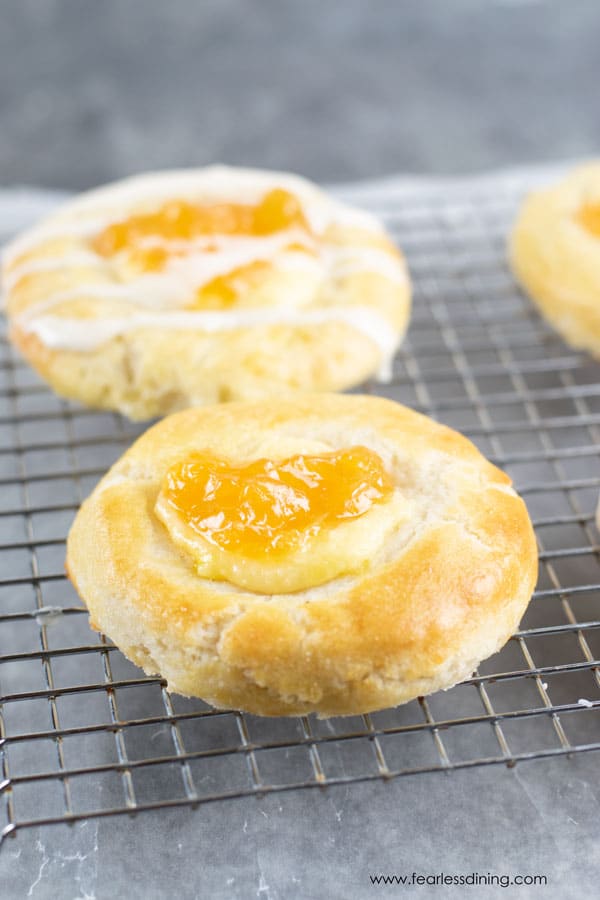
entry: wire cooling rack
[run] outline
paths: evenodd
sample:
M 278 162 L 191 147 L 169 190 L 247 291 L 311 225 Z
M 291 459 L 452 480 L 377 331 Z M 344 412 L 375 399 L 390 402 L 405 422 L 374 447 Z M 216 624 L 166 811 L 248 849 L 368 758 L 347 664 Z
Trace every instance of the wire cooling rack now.
M 392 383 L 363 387 L 417 408 L 464 432 L 513 477 L 531 512 L 540 545 L 540 584 L 519 630 L 503 650 L 456 688 L 398 708 L 360 717 L 320 720 L 311 717 L 267 720 L 235 712 L 216 712 L 201 702 L 169 694 L 160 678 L 146 677 L 102 637 L 89 630 L 86 615 L 63 572 L 65 535 L 80 501 L 140 430 L 116 415 L 94 413 L 59 400 L 44 387 L 4 341 L 0 346 L 0 573 L 0 809 L 2 838 L 24 827 L 274 792 L 492 764 L 514 765 L 520 761 L 600 749 L 600 549 L 593 516 L 599 486 L 600 366 L 563 344 L 517 289 L 505 265 L 505 236 L 521 193 L 536 178 L 518 174 L 459 182 L 345 190 L 345 196 L 379 213 L 406 252 L 416 290 L 410 335 L 396 358 Z

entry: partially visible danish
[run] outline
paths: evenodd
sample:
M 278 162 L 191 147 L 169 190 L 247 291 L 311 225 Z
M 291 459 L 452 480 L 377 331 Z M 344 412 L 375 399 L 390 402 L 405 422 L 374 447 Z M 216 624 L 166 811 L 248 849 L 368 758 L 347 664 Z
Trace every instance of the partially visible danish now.
M 600 161 L 583 165 L 572 171 L 560 182 L 546 189 L 534 192 L 525 199 L 512 232 L 510 243 L 510 258 L 515 275 L 556 330 L 573 346 L 587 350 L 600 357 Z
M 530 599 L 538 570 L 535 540 L 525 505 L 511 487 L 509 478 L 486 460 L 466 438 L 402 406 L 376 397 L 300 393 L 293 403 L 278 399 L 207 406 L 179 412 L 149 429 L 112 468 L 81 507 L 68 538 L 68 574 L 89 609 L 91 621 L 148 673 L 161 673 L 172 691 L 201 697 L 219 708 L 239 708 L 263 715 L 350 715 L 390 706 L 451 685 L 469 676 L 480 660 L 497 651 L 512 634 Z
M 297 389 L 338 390 L 356 384 L 378 371 L 385 371 L 408 323 L 411 289 L 403 258 L 375 218 L 340 204 L 303 179 L 285 174 L 216 167 L 206 169 L 156 173 L 137 177 L 82 195 L 7 247 L 3 276 L 12 339 L 32 365 L 58 393 L 96 407 L 118 409 L 135 420 L 165 414 L 187 406 L 237 399 L 253 399 Z

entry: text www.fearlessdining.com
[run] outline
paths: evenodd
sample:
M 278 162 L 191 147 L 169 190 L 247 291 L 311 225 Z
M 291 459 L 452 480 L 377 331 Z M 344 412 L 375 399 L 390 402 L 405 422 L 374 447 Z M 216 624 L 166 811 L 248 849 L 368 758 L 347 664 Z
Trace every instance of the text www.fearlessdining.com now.
M 548 882 L 547 876 L 543 875 L 504 874 L 471 872 L 467 874 L 448 874 L 450 873 L 425 874 L 413 872 L 409 874 L 370 874 L 369 877 L 372 885 L 428 886 L 481 886 L 494 885 L 502 887 L 530 885 L 546 886 Z

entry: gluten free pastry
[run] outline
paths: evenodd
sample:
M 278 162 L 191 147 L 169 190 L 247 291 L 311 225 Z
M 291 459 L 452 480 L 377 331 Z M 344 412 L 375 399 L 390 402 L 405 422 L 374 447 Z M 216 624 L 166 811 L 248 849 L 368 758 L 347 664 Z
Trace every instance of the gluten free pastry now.
M 407 325 L 411 288 L 402 256 L 375 218 L 340 204 L 303 179 L 287 174 L 214 167 L 198 170 L 163 172 L 132 178 L 80 196 L 9 246 L 4 257 L 3 279 L 12 340 L 35 369 L 61 394 L 95 407 L 119 410 L 134 419 L 145 419 L 189 406 L 232 400 L 258 399 L 299 389 L 338 391 L 379 372 L 384 377 Z
M 585 349 L 600 357 L 600 162 L 591 162 L 575 169 L 556 185 L 528 195 L 520 211 L 510 239 L 510 258 L 515 275 L 556 330 L 574 347 Z
M 470 675 L 480 661 L 498 650 L 514 631 L 530 599 L 537 572 L 536 544 L 527 511 L 506 475 L 489 463 L 465 437 L 382 397 L 303 394 L 292 403 L 282 399 L 205 406 L 176 413 L 148 430 L 110 470 L 79 510 L 68 539 L 67 571 L 89 611 L 93 626 L 110 636 L 128 657 L 150 674 L 161 673 L 172 691 L 197 696 L 219 708 L 238 708 L 262 715 L 350 715 L 391 706 L 456 683 Z

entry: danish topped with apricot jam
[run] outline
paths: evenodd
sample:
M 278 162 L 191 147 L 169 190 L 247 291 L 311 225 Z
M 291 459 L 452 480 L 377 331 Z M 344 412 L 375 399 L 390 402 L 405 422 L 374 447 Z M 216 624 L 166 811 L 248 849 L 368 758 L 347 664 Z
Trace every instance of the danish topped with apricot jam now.
M 304 394 L 294 399 L 231 403 L 186 410 L 165 419 L 145 433 L 111 469 L 79 511 L 68 539 L 67 571 L 90 612 L 91 621 L 148 673 L 160 673 L 173 691 L 201 697 L 219 708 L 239 708 L 263 715 L 355 714 L 396 704 L 461 681 L 484 658 L 499 649 L 515 629 L 533 591 L 537 567 L 535 540 L 527 512 L 506 476 L 485 459 L 466 438 L 406 408 L 377 397 Z
M 3 276 L 12 341 L 57 392 L 95 406 L 120 410 L 133 418 L 148 418 L 187 406 L 233 399 L 251 399 L 302 389 L 325 390 L 346 388 L 379 371 L 384 374 L 406 327 L 410 308 L 410 285 L 402 256 L 375 218 L 342 205 L 305 180 L 291 175 L 217 167 L 200 170 L 158 173 L 137 177 L 83 195 L 13 242 L 5 253 Z
M 585 349 L 600 358 L 600 161 L 583 165 L 572 171 L 560 182 L 546 189 L 534 192 L 525 199 L 513 229 L 510 244 L 511 263 L 516 276 L 543 313 L 561 335 L 573 346 Z

